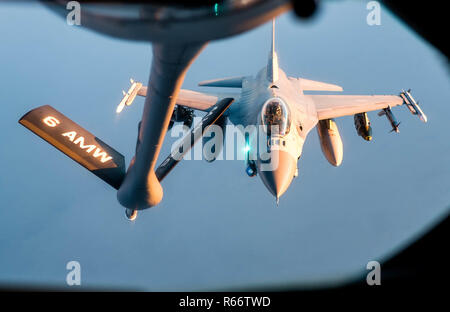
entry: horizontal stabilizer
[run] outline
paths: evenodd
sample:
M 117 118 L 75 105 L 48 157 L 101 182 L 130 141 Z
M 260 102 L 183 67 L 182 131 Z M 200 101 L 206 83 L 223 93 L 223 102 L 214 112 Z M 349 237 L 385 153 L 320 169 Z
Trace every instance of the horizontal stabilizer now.
M 222 78 L 211 80 L 203 81 L 198 84 L 199 86 L 216 87 L 223 87 L 238 88 L 242 88 L 242 82 L 244 78 L 243 76 L 239 77 L 232 77 Z
M 208 94 L 189 90 L 185 89 L 180 89 L 177 99 L 176 104 L 198 110 L 207 111 L 214 105 L 218 102 L 218 96 Z M 147 86 L 142 86 L 139 91 L 137 95 L 145 97 L 147 94 Z
M 211 109 L 202 119 L 183 139 L 178 146 L 174 148 L 170 155 L 163 161 L 156 171 L 156 176 L 161 182 L 167 175 L 182 159 L 187 152 L 193 147 L 197 140 L 201 138 L 208 128 L 218 120 L 229 107 L 235 99 L 231 98 L 224 98 L 214 105 Z
M 290 77 L 289 79 L 296 84 L 297 84 L 297 88 L 301 89 L 303 91 L 343 91 L 342 87 L 337 85 L 318 81 L 311 80 L 303 78 L 294 78 Z
M 314 95 L 309 94 L 304 96 L 311 99 L 315 106 L 317 114 L 319 120 L 334 118 L 377 110 L 381 110 L 388 107 L 402 106 L 403 100 L 400 96 L 392 95 L 324 95 L 322 94 L 318 95 L 314 94 Z
M 52 145 L 75 161 L 118 190 L 125 176 L 125 161 L 124 156 L 68 118 L 49 105 L 45 105 L 32 110 L 23 116 L 18 122 Z

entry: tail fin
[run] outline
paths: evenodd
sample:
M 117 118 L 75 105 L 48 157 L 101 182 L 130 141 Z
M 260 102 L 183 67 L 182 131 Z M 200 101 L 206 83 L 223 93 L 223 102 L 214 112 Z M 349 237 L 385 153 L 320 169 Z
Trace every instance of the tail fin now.
M 74 160 L 110 185 L 117 189 L 120 187 L 125 175 L 125 157 L 101 140 L 59 112 L 51 106 L 45 105 L 32 110 L 23 116 L 18 122 Z
M 270 50 L 268 62 L 267 67 L 267 77 L 268 81 L 273 83 L 274 82 L 278 80 L 278 58 L 275 49 L 275 19 L 273 19 L 272 22 L 272 39 L 271 50 Z

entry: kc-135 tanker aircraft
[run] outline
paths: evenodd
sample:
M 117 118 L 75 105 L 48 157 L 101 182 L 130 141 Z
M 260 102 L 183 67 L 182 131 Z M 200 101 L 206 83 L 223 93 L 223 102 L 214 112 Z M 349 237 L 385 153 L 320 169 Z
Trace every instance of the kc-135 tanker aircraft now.
M 386 115 L 393 131 L 398 132 L 399 123 L 390 108 L 405 104 L 412 114 L 416 115 L 425 123 L 427 118 L 409 91 L 403 91 L 398 95 L 358 95 L 304 94 L 304 91 L 343 91 L 342 87 L 333 84 L 296 77 L 289 77 L 279 68 L 275 44 L 274 24 L 273 20 L 271 47 L 267 64 L 254 76 L 247 76 L 217 79 L 201 82 L 199 86 L 210 87 L 237 88 L 240 93 L 202 93 L 183 89 L 179 91 L 171 116 L 164 117 L 161 106 L 161 98 L 166 101 L 172 95 L 159 93 L 163 79 L 151 79 L 164 77 L 164 69 L 173 65 L 154 60 L 165 53 L 155 53 L 149 87 L 131 80 L 132 85 L 117 108 L 118 113 L 131 104 L 137 95 L 147 97 L 143 117 L 140 123 L 135 155 L 126 172 L 124 156 L 50 106 L 41 106 L 24 115 L 19 122 L 26 127 L 118 190 L 117 198 L 126 209 L 126 215 L 129 220 L 135 220 L 138 211 L 157 205 L 163 198 L 161 182 L 213 123 L 224 131 L 228 120 L 235 125 L 241 125 L 243 129 L 251 124 L 263 129 L 264 145 L 258 138 L 262 133 L 251 132 L 244 135 L 246 139 L 246 173 L 250 176 L 259 175 L 264 184 L 277 200 L 288 188 L 297 173 L 297 163 L 301 155 L 304 142 L 309 132 L 316 126 L 323 153 L 332 166 L 340 166 L 343 156 L 343 145 L 334 118 L 353 114 L 357 135 L 370 142 L 373 132 L 366 112 L 380 110 L 379 115 Z M 155 169 L 155 165 L 163 140 L 150 135 L 156 129 L 170 128 L 174 122 L 182 122 L 190 128 L 194 110 L 207 112 L 200 122 L 186 135 L 178 147 Z M 215 152 L 219 151 L 221 144 L 216 144 Z M 261 149 L 270 157 L 262 157 Z M 193 49 L 193 53 L 197 53 L 199 49 Z M 209 139 L 204 135 L 204 143 Z M 172 53 L 166 49 L 166 54 Z

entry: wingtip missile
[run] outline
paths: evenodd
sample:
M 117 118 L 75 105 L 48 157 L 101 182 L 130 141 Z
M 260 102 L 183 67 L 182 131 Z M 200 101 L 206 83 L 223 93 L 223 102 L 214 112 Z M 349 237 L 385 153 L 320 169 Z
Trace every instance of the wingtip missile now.
M 419 105 L 419 101 L 417 101 L 416 105 L 418 113 L 419 118 L 422 122 L 426 123 L 427 121 L 427 117 L 423 111 L 421 109 Z
M 123 90 L 122 89 L 123 98 L 122 100 L 117 107 L 116 112 L 116 113 L 120 113 L 124 108 L 126 106 L 130 106 L 133 102 L 138 93 L 139 89 L 142 87 L 142 83 L 136 82 L 131 78 L 130 79 L 131 85 L 127 93 Z
M 408 91 L 404 91 L 403 89 L 400 95 L 403 99 L 404 103 L 408 108 L 413 115 L 417 115 L 422 122 L 426 123 L 427 121 L 427 117 L 420 107 L 418 102 L 415 101 L 411 94 L 411 89 L 408 89 Z
M 122 90 L 123 98 L 119 104 L 116 109 L 116 113 L 119 114 L 123 109 L 129 96 L 124 90 Z
M 118 115 L 121 111 L 122 113 L 122 111 L 125 106 L 125 102 L 123 101 L 121 101 L 117 107 L 116 110 L 116 112 Z

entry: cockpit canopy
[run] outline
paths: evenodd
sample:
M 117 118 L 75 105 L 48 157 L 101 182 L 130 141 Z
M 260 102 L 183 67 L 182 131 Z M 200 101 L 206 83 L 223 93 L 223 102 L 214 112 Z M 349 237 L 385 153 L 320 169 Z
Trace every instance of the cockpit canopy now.
M 262 110 L 262 122 L 266 129 L 268 135 L 279 135 L 283 136 L 289 133 L 290 127 L 290 117 L 289 113 L 288 108 L 284 101 L 279 98 L 272 98 L 264 103 Z

